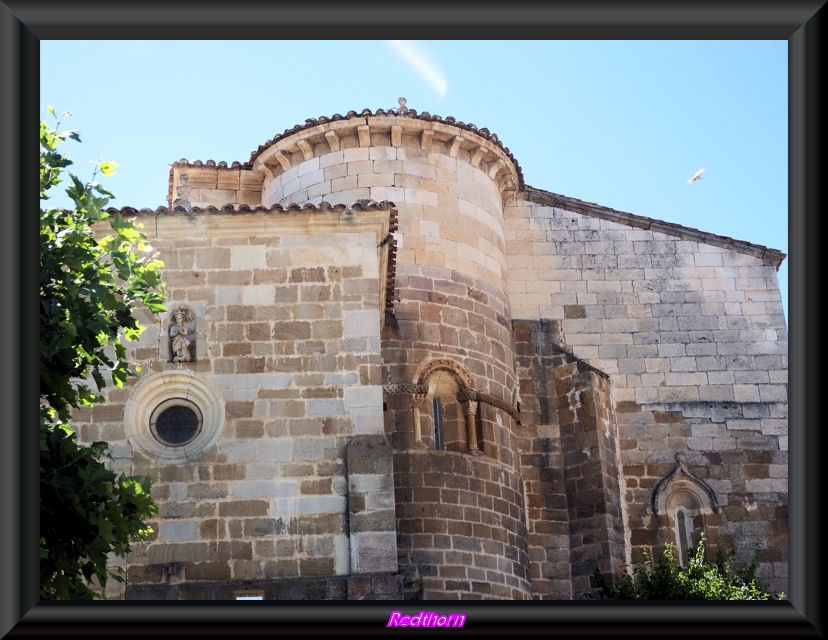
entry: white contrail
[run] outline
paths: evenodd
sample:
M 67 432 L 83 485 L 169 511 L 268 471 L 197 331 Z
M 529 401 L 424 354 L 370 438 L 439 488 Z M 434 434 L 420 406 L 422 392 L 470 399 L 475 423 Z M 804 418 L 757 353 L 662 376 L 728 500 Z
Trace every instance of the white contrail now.
M 419 75 L 437 92 L 438 96 L 442 99 L 445 95 L 447 88 L 447 82 L 442 72 L 431 62 L 426 57 L 412 42 L 403 40 L 388 40 L 388 45 Z

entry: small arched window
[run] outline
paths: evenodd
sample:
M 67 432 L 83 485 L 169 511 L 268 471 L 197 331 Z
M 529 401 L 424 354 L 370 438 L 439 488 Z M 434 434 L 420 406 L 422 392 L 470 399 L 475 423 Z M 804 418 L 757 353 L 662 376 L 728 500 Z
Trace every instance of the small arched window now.
M 693 523 L 689 511 L 683 507 L 679 507 L 674 513 L 676 540 L 676 545 L 679 563 L 682 567 L 686 567 L 689 563 L 690 557 L 690 552 L 693 545 Z
M 676 454 L 676 467 L 658 482 L 654 488 L 652 499 L 652 507 L 655 514 L 662 516 L 661 524 L 672 529 L 672 535 L 664 536 L 674 542 L 677 552 L 677 559 L 681 566 L 687 566 L 693 547 L 698 544 L 701 534 L 705 531 L 706 519 L 713 513 L 719 510 L 718 503 L 715 493 L 709 485 L 688 470 L 683 454 Z
M 479 453 L 481 430 L 479 423 L 478 397 L 471 374 L 464 367 L 449 359 L 437 359 L 426 362 L 420 369 L 416 378 L 416 392 L 412 396 L 413 435 L 417 446 L 432 447 L 439 450 Z
M 441 428 L 443 420 L 442 415 L 442 405 L 439 397 L 435 396 L 432 399 L 432 417 L 434 432 L 435 448 L 438 450 L 442 448 Z
M 427 379 L 428 395 L 431 407 L 431 418 L 432 426 L 430 432 L 434 440 L 435 449 L 461 451 L 468 449 L 465 431 L 465 424 L 462 408 L 457 398 L 458 386 L 456 381 L 449 371 L 437 370 Z

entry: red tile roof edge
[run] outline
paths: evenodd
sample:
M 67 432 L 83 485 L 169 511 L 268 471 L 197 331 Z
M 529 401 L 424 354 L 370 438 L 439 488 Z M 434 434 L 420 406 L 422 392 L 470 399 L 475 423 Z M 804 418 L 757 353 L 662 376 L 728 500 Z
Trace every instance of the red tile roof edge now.
M 223 214 L 268 213 L 286 213 L 306 211 L 325 213 L 333 211 L 344 212 L 350 210 L 362 211 L 371 210 L 392 210 L 396 205 L 390 201 L 379 201 L 361 199 L 349 204 L 332 204 L 324 201 L 318 204 L 308 203 L 301 205 L 297 203 L 293 203 L 286 205 L 277 204 L 267 207 L 262 205 L 234 204 L 230 203 L 219 206 L 211 205 L 204 207 L 195 206 L 187 207 L 178 206 L 174 207 L 159 206 L 155 209 L 124 206 L 120 208 L 111 207 L 104 210 L 107 214 L 113 215 L 119 213 L 123 216 L 166 215 Z
M 252 153 L 248 161 L 244 163 L 235 161 L 230 164 L 224 161 L 218 162 L 211 160 L 204 161 L 197 160 L 191 162 L 183 158 L 173 163 L 173 166 L 211 167 L 241 169 L 251 169 L 256 158 L 265 150 L 280 140 L 310 128 L 331 122 L 359 118 L 383 116 L 405 117 L 427 121 L 438 122 L 460 128 L 480 136 L 492 142 L 500 148 L 512 162 L 517 172 L 520 190 L 524 185 L 522 171 L 517 161 L 508 149 L 500 141 L 497 135 L 491 132 L 486 128 L 480 128 L 473 124 L 459 121 L 450 116 L 444 118 L 438 115 L 433 115 L 428 112 L 419 113 L 415 110 L 409 109 L 402 113 L 395 109 L 379 109 L 375 111 L 366 108 L 360 112 L 348 111 L 345 116 L 338 114 L 329 117 L 321 116 L 319 118 L 307 119 L 304 124 L 287 129 L 261 145 Z

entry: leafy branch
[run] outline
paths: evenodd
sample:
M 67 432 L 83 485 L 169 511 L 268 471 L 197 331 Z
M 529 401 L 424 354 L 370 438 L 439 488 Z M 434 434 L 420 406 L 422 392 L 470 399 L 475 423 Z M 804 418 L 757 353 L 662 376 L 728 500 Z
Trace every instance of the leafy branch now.
M 157 512 L 149 478 L 118 474 L 109 468 L 112 458 L 109 446 L 104 440 L 82 445 L 69 424 L 73 409 L 102 402 L 107 377 L 118 387 L 139 370 L 127 361 L 124 340 L 136 341 L 143 330 L 133 312 L 141 306 L 153 313 L 163 312 L 165 289 L 161 276 L 162 263 L 156 258 L 138 223 L 104 211 L 113 195 L 99 184 L 96 177 L 113 175 L 116 163 L 96 160 L 91 181 L 85 182 L 67 169 L 74 163 L 57 148 L 68 140 L 81 141 L 78 132 L 60 129 L 61 118 L 49 107 L 55 126 L 40 122 L 40 594 L 42 599 L 90 599 L 102 597 L 108 579 L 122 580 L 123 568 L 110 569 L 109 557 L 126 557 L 134 541 L 144 540 L 152 531 L 146 520 Z M 65 192 L 75 206 L 70 209 L 48 206 L 52 190 L 65 181 Z

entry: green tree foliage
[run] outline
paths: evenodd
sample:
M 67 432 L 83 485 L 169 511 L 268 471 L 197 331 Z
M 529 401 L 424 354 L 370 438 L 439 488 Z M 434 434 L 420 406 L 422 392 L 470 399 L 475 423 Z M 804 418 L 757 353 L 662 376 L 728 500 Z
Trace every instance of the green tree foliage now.
M 40 436 L 40 599 L 91 599 L 102 596 L 108 577 L 121 581 L 120 567 L 113 572 L 108 566 L 108 554 L 125 557 L 133 540 L 142 540 L 151 530 L 145 520 L 157 511 L 151 496 L 149 479 L 135 476 L 118 475 L 106 467 L 104 460 L 109 457 L 108 444 L 98 441 L 88 446 L 78 445 L 75 435 L 66 424 L 49 424 L 48 420 L 41 420 Z
M 119 387 L 132 372 L 126 359 L 122 336 L 129 340 L 136 340 L 142 329 L 131 311 L 141 303 L 153 312 L 163 311 L 163 286 L 160 274 L 162 263 L 149 254 L 150 247 L 137 225 L 116 215 L 112 218 L 103 209 L 113 196 L 94 180 L 99 170 L 102 175 L 112 174 L 117 165 L 111 162 L 98 162 L 91 182 L 85 183 L 66 169 L 73 161 L 57 151 L 57 145 L 69 138 L 80 141 L 77 131 L 58 131 L 59 119 L 54 130 L 41 121 L 40 186 L 41 207 L 40 230 L 40 393 L 61 420 L 69 420 L 69 408 L 101 401 L 99 390 L 105 386 L 104 372 Z M 74 209 L 43 208 L 43 202 L 49 199 L 49 191 L 61 182 L 65 171 L 71 180 L 65 191 L 74 204 Z M 114 233 L 98 240 L 93 234 L 92 224 L 108 220 Z M 90 374 L 98 390 L 93 390 L 86 381 Z M 108 348 L 114 347 L 114 358 Z
M 784 594 L 773 594 L 754 576 L 759 563 L 755 557 L 750 564 L 737 562 L 735 546 L 726 551 L 723 543 L 718 546 L 714 562 L 706 561 L 706 537 L 702 534 L 699 545 L 691 552 L 688 567 L 680 567 L 675 558 L 675 545 L 667 544 L 657 559 L 645 552 L 645 562 L 634 567 L 631 574 L 624 572 L 619 573 L 613 583 L 596 569 L 594 574 L 598 591 L 589 597 L 593 599 L 626 600 L 778 600 L 785 599 Z
M 81 445 L 69 424 L 72 409 L 103 402 L 102 389 L 109 383 L 119 386 L 138 370 L 127 361 L 124 340 L 136 340 L 142 330 L 132 311 L 142 305 L 154 313 L 163 311 L 164 286 L 159 273 L 163 264 L 155 259 L 139 225 L 103 210 L 113 196 L 94 180 L 99 172 L 105 176 L 114 172 L 114 162 L 96 162 L 91 182 L 85 183 L 66 169 L 74 163 L 57 148 L 69 139 L 81 142 L 77 131 L 61 131 L 53 107 L 48 107 L 56 126 L 40 123 L 40 517 L 40 574 L 42 599 L 90 599 L 102 596 L 108 577 L 121 580 L 120 569 L 108 569 L 109 554 L 124 558 L 132 541 L 141 540 L 151 531 L 145 521 L 157 511 L 147 478 L 117 474 L 106 465 L 112 454 L 106 441 Z M 68 176 L 65 192 L 74 205 L 71 209 L 46 206 L 51 191 Z M 108 222 L 113 232 L 97 239 L 92 225 Z

